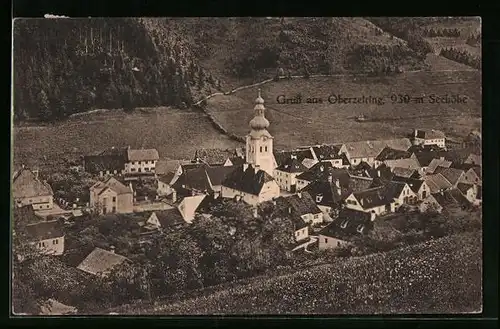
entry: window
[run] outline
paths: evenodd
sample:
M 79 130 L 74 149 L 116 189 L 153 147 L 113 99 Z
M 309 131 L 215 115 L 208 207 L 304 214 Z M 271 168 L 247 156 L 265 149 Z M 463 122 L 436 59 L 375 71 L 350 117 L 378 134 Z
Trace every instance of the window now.
M 341 245 L 341 244 L 338 240 L 337 242 L 337 247 L 340 247 Z
M 39 242 L 38 245 L 39 248 L 42 247 L 42 242 Z
M 50 206 L 48 205 L 46 206 L 47 210 Z
M 265 146 L 265 152 L 268 152 L 268 148 L 269 147 Z
M 300 236 L 301 231 L 297 231 L 296 234 L 297 232 L 297 236 Z
M 138 168 L 138 172 L 142 172 L 141 168 Z
M 326 237 L 324 240 L 325 243 L 328 243 L 328 239 Z
M 112 208 L 112 213 L 116 213 L 116 208 L 114 205 Z
M 262 146 L 260 146 L 260 151 L 262 154 L 263 151 Z
M 54 240 L 53 241 L 53 245 L 54 245 L 58 244 L 58 240 L 56 239 Z
M 135 172 L 137 170 L 135 168 L 131 168 L 131 172 Z
M 112 197 L 112 202 L 116 202 L 116 197 Z

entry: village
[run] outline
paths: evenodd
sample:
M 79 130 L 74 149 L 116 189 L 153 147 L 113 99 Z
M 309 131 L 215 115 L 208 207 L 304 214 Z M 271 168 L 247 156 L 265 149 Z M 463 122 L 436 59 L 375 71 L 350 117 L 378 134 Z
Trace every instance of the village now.
M 480 209 L 482 200 L 481 148 L 451 142 L 442 131 L 416 128 L 409 136 L 388 140 L 373 140 L 304 146 L 291 150 L 274 150 L 273 137 L 268 130 L 270 123 L 266 118 L 264 100 L 259 93 L 254 106 L 255 117 L 250 121 L 250 131 L 246 138 L 246 146 L 239 149 L 198 149 L 190 160 L 163 160 L 156 149 L 137 149 L 119 146 L 82 157 L 82 162 L 68 168 L 66 175 L 83 179 L 85 188 L 73 188 L 72 181 L 43 177 L 36 168 L 20 167 L 12 173 L 12 192 L 15 211 L 23 214 L 30 244 L 42 252 L 61 259 L 68 266 L 92 276 L 106 276 L 118 265 L 127 261 L 130 249 L 141 248 L 202 217 L 210 220 L 215 205 L 228 201 L 250 207 L 255 217 L 264 216 L 271 208 L 293 227 L 292 238 L 296 242 L 289 246 L 292 252 L 313 253 L 340 248 L 369 233 L 377 221 L 391 220 L 405 213 L 443 212 L 452 209 Z M 128 251 L 113 241 L 83 249 L 80 243 L 68 240 L 68 236 L 76 236 L 74 222 L 86 218 L 98 219 L 129 214 L 133 219 L 134 241 Z

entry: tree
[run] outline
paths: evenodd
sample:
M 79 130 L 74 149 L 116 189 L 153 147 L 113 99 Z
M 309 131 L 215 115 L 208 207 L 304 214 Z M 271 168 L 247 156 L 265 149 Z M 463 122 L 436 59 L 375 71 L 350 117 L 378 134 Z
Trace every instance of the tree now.
M 45 91 L 43 89 L 38 93 L 37 98 L 37 102 L 40 110 L 39 113 L 39 118 L 44 121 L 49 121 L 52 117 L 52 112 L 50 108 L 49 100 Z

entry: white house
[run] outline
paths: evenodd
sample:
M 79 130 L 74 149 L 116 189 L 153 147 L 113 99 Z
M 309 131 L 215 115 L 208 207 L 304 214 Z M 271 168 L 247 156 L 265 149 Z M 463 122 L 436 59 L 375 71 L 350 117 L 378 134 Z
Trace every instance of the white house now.
M 157 149 L 131 149 L 130 146 L 127 150 L 127 157 L 124 172 L 129 174 L 146 173 L 155 173 L 156 164 L 159 159 L 159 155 Z
M 232 172 L 225 180 L 222 184 L 221 191 L 221 196 L 225 198 L 236 198 L 241 199 L 247 203 L 253 205 L 270 200 L 279 196 L 280 194 L 280 189 L 274 178 L 265 171 L 255 168 L 251 165 L 245 164 Z
M 414 145 L 436 145 L 441 148 L 445 148 L 445 143 L 446 137 L 444 132 L 437 130 L 431 129 L 433 130 L 423 129 L 414 129 L 413 140 Z
M 109 177 L 106 181 L 97 183 L 90 187 L 90 207 L 98 212 L 102 214 L 111 213 L 133 213 L 133 197 L 134 192 L 131 185 L 127 186 L 123 184 L 113 177 Z
M 478 194 L 478 190 L 482 189 L 481 188 L 480 186 L 473 184 L 462 183 L 458 183 L 457 186 L 458 189 L 462 194 L 471 204 L 478 206 L 481 204 L 481 200 L 477 198 Z
M 394 175 L 393 180 L 396 181 L 407 183 L 410 188 L 415 194 L 416 195 L 418 200 L 423 200 L 427 198 L 431 193 L 430 187 L 429 187 L 425 181 L 425 180 L 409 178 L 406 178 L 395 176 Z
M 389 147 L 395 150 L 407 151 L 411 146 L 411 141 L 407 138 L 400 138 L 400 139 L 364 141 L 344 143 L 340 149 L 340 153 L 345 154 L 351 165 L 354 166 L 358 165 L 363 162 L 367 162 L 370 166 L 374 166 L 376 157 L 380 154 L 385 147 Z
M 19 207 L 28 205 L 32 206 L 34 210 L 45 210 L 53 208 L 53 191 L 49 184 L 39 179 L 38 174 L 38 170 L 34 170 L 32 171 L 24 167 L 14 174 L 12 185 L 12 194 L 15 204 Z
M 295 193 L 297 189 L 297 184 L 296 177 L 302 173 L 308 170 L 297 158 L 295 155 L 291 155 L 291 157 L 275 169 L 274 173 L 274 177 L 281 189 L 290 192 Z
M 31 244 L 35 246 L 35 248 L 45 254 L 55 255 L 56 256 L 64 254 L 64 234 L 62 226 L 57 220 L 53 221 L 48 221 L 30 224 L 26 225 L 25 228 L 26 232 Z
M 338 218 L 320 231 L 318 236 L 319 246 L 319 250 L 332 249 L 348 245 L 354 237 L 366 234 L 373 228 L 371 217 L 369 213 L 348 209 L 343 209 L 340 213 Z

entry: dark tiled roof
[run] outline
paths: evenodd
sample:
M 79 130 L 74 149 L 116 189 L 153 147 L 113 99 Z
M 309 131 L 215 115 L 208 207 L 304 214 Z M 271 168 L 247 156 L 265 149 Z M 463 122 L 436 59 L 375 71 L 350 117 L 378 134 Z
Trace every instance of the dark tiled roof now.
M 59 221 L 55 220 L 54 221 L 40 222 L 41 223 L 30 224 L 25 227 L 28 237 L 33 241 L 37 241 L 51 239 L 59 238 L 64 236 L 63 228 Z
M 349 190 L 353 192 L 357 192 L 362 191 L 369 189 L 373 182 L 372 178 L 363 177 L 359 176 L 350 176 L 349 181 Z
M 170 184 L 175 175 L 176 174 L 172 172 L 168 172 L 170 173 L 163 174 L 158 177 L 158 180 L 166 184 Z
M 322 212 L 317 206 L 315 202 L 309 193 L 305 192 L 298 192 L 300 193 L 284 198 L 284 199 L 293 210 L 300 216 L 308 214 L 317 214 Z
M 391 160 L 403 159 L 410 158 L 411 154 L 410 152 L 399 150 L 393 149 L 389 147 L 385 147 L 376 158 L 376 160 L 380 161 Z
M 338 218 L 320 231 L 319 234 L 345 241 L 348 241 L 357 235 L 366 234 L 373 228 L 373 224 L 370 218 L 372 216 L 368 213 L 349 209 L 343 209 L 339 214 Z
M 84 156 L 84 167 L 86 172 L 92 173 L 96 173 L 108 171 L 112 172 L 115 170 L 119 172 L 125 169 L 125 164 L 127 161 L 127 148 L 111 148 L 103 151 L 96 155 L 90 155 Z
M 188 170 L 196 169 L 199 168 L 204 167 L 207 165 L 204 163 L 186 163 L 181 165 L 181 170 L 184 172 Z
M 417 159 L 418 163 L 419 161 L 420 166 L 425 167 L 429 166 L 429 165 L 433 159 L 439 159 L 440 155 L 438 151 L 424 151 L 421 150 L 413 152 L 413 153 Z
M 402 182 L 408 184 L 410 188 L 411 188 L 413 192 L 417 193 L 421 187 L 424 182 L 424 180 L 422 180 L 411 178 L 407 178 L 395 176 L 393 179 L 395 181 Z
M 196 166 L 192 169 L 189 168 L 183 169 L 183 173 L 180 176 L 175 182 L 172 187 L 176 190 L 184 188 L 197 190 L 200 191 L 207 191 L 211 190 L 210 182 L 206 170 L 207 165 L 203 165 L 199 166 Z
M 311 182 L 315 180 L 328 180 L 328 178 L 331 174 L 332 177 L 341 179 L 349 176 L 348 171 L 344 169 L 334 168 L 330 162 L 326 161 L 324 162 L 319 162 L 317 163 L 306 171 L 301 174 L 297 176 L 297 179 L 305 180 Z
M 332 145 L 318 145 L 312 147 L 313 151 L 317 157 L 318 161 L 329 160 L 337 159 L 341 159 L 341 156 L 339 155 L 340 149 L 339 147 Z
M 368 209 L 371 208 L 385 205 L 392 202 L 394 198 L 400 195 L 406 183 L 396 182 L 390 182 L 385 185 L 354 193 L 354 195 L 364 209 Z
M 409 178 L 415 175 L 416 171 L 417 170 L 406 168 L 396 167 L 394 168 L 393 169 L 393 175 L 399 177 Z
M 298 230 L 308 226 L 308 225 L 302 218 L 299 212 L 294 208 L 286 197 L 280 197 L 271 201 L 267 201 L 262 203 L 258 206 L 260 211 L 265 213 L 270 211 L 284 218 L 291 220 L 294 225 L 295 230 Z
M 102 193 L 106 188 L 110 188 L 118 194 L 123 194 L 132 193 L 129 186 L 127 186 L 123 184 L 119 181 L 113 177 L 109 177 L 106 181 L 97 183 L 91 188 L 98 189 L 98 194 Z
M 239 167 L 235 165 L 231 166 L 216 166 L 204 167 L 212 185 L 213 186 L 217 186 L 222 185 L 222 183 L 233 171 L 238 169 Z
M 474 167 L 473 169 L 474 171 L 481 180 L 482 178 L 482 171 L 480 167 Z
M 289 159 L 290 159 L 292 155 L 296 156 L 298 161 L 302 162 L 303 160 L 307 158 L 309 159 L 313 159 L 314 157 L 310 149 L 308 148 L 306 149 L 299 150 L 285 151 L 275 151 L 274 154 L 275 159 L 278 166 L 282 165 L 285 162 Z
M 478 186 L 477 190 L 476 199 L 481 200 L 482 200 L 482 187 L 480 186 Z
M 234 157 L 230 158 L 231 163 L 235 166 L 243 165 L 245 162 L 246 161 L 244 157 Z
M 351 192 L 349 188 L 349 181 L 343 186 L 339 179 L 340 187 L 340 194 L 335 182 L 331 182 L 324 180 L 319 181 L 314 181 L 309 184 L 303 189 L 300 191 L 309 193 L 313 199 L 319 205 L 332 207 L 342 202 Z
M 464 171 L 459 169 L 438 167 L 433 173 L 440 174 L 444 177 L 453 185 L 454 185 L 458 182 L 460 178 L 464 173 Z
M 450 168 L 453 168 L 462 170 L 467 171 L 475 167 L 479 167 L 480 166 L 468 163 L 459 163 L 453 162 L 455 163 L 451 163 Z
M 419 152 L 428 153 L 433 153 L 439 151 L 443 151 L 443 148 L 440 147 L 436 145 L 412 145 L 407 151 L 411 153 L 421 153 Z
M 390 167 L 382 163 L 379 167 L 375 168 L 370 168 L 367 172 L 369 177 L 374 178 L 380 178 L 386 180 L 391 180 L 394 175 L 393 174 Z
M 458 189 L 450 189 L 452 190 L 447 190 L 442 192 L 433 194 L 434 197 L 440 205 L 444 207 L 457 205 L 462 207 L 466 207 L 470 206 L 470 202 L 466 199 Z
M 303 165 L 301 161 L 300 161 L 294 156 L 285 161 L 275 169 L 277 170 L 289 173 L 300 173 L 304 172 L 308 170 L 308 168 Z
M 473 186 L 472 184 L 462 183 L 458 183 L 457 185 L 458 191 L 459 189 L 462 193 L 462 194 L 466 195 L 467 191 L 471 188 L 473 188 Z
M 179 166 L 191 163 L 191 161 L 189 160 L 179 160 L 161 159 L 163 160 L 158 160 L 156 164 L 155 169 L 156 174 L 161 175 L 167 174 L 173 172 L 177 170 Z
M 441 131 L 432 129 L 417 129 L 416 132 L 416 137 L 424 139 L 441 139 L 445 138 L 445 134 Z
M 426 175 L 425 177 L 425 181 L 431 190 L 431 193 L 434 193 L 451 188 L 452 186 L 451 184 L 443 175 L 439 174 L 435 174 L 431 175 Z
M 185 223 L 185 222 L 182 216 L 177 208 L 173 208 L 173 209 L 164 210 L 160 211 L 154 211 L 162 228 L 173 227 L 181 225 Z
M 245 166 L 239 166 L 231 173 L 228 176 L 223 183 L 223 186 L 247 193 L 254 195 L 259 195 L 265 183 L 275 180 L 269 174 L 262 170 L 258 169 L 256 170 L 253 166 L 249 165 L 247 169 L 243 170 Z
M 49 184 L 38 179 L 32 171 L 28 169 L 21 169 L 14 178 L 12 185 L 12 196 L 15 198 L 25 198 L 43 196 L 53 196 L 53 191 Z

